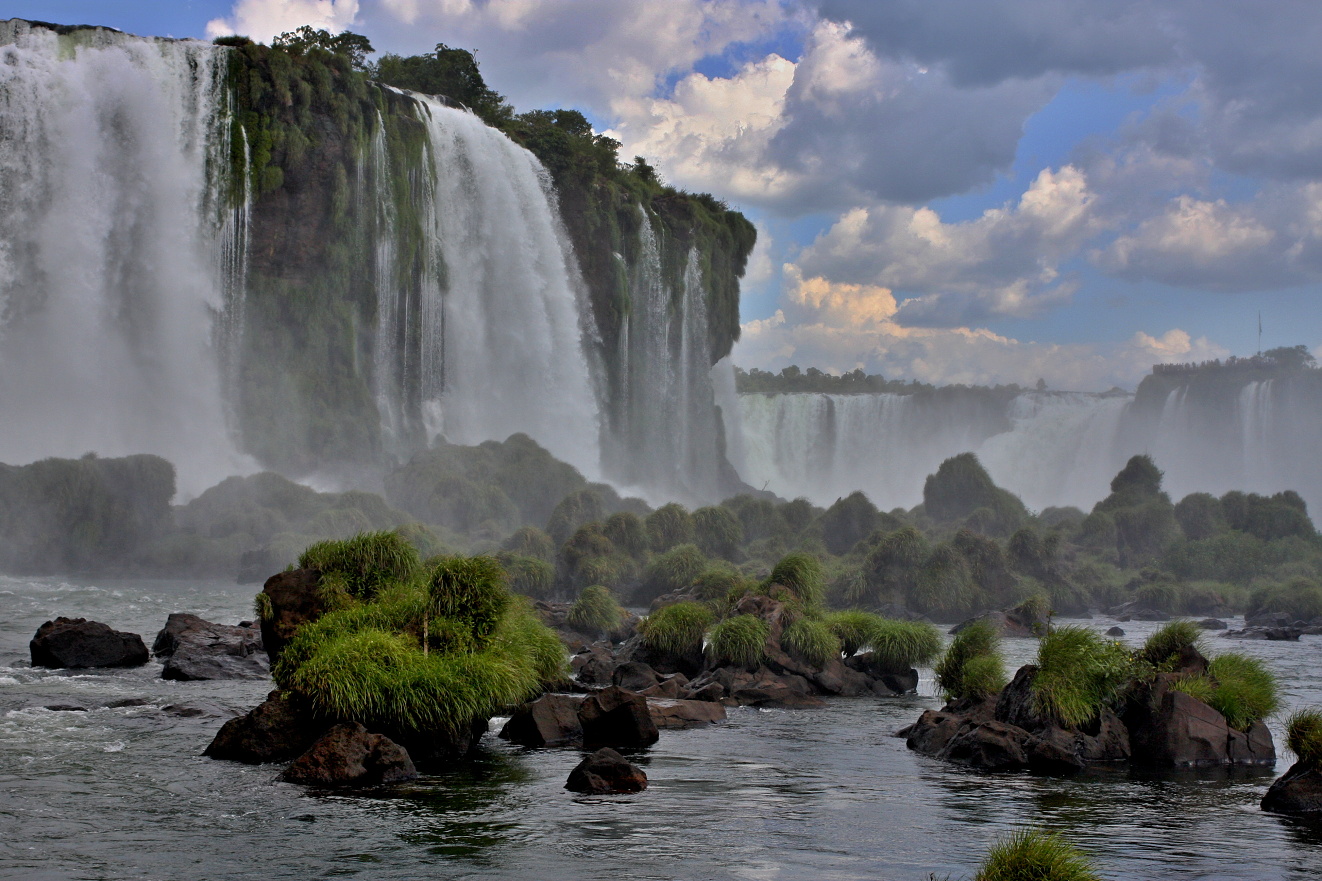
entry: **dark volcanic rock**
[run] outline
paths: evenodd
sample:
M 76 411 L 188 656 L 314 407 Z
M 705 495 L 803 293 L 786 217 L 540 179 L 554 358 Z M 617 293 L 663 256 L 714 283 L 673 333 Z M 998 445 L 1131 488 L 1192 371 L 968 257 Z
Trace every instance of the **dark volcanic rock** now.
M 277 690 L 270 693 L 265 701 L 243 716 L 231 719 L 224 724 L 203 754 L 208 757 L 254 764 L 289 760 L 303 753 L 325 730 L 325 723 L 320 724 L 293 698 Z
M 41 625 L 30 643 L 31 665 L 52 668 L 86 668 L 139 666 L 146 663 L 149 656 L 144 642 L 138 634 L 116 631 L 102 623 L 79 618 L 58 617 Z
M 267 579 L 261 592 L 269 598 L 271 615 L 261 621 L 262 640 L 271 662 L 275 662 L 283 648 L 303 624 L 317 619 L 325 613 L 326 608 L 319 591 L 320 571 L 308 569 L 299 569 L 277 574 Z
M 703 727 L 727 719 L 724 705 L 707 701 L 663 699 L 649 699 L 647 705 L 653 721 L 657 728 L 670 730 Z
M 184 681 L 195 680 L 262 679 L 269 675 L 269 661 L 263 647 L 260 631 L 254 628 L 214 624 L 192 615 L 172 614 L 166 628 L 159 633 L 155 644 L 168 647 L 169 655 L 161 674 L 163 679 Z
M 534 747 L 556 746 L 582 742 L 583 730 L 579 718 L 579 712 L 584 700 L 584 696 L 552 693 L 542 696 L 530 703 L 516 709 L 498 734 L 501 738 L 523 746 Z
M 209 626 L 209 622 L 192 613 L 176 613 L 169 614 L 166 624 L 157 634 L 151 648 L 152 655 L 159 658 L 167 657 L 173 654 L 176 648 L 179 636 L 184 632 L 192 628 Z
M 1246 733 L 1231 729 L 1218 711 L 1188 694 L 1170 689 L 1174 674 L 1160 674 L 1153 686 L 1150 694 L 1144 701 L 1132 703 L 1126 711 L 1125 720 L 1129 729 L 1135 761 L 1163 767 L 1204 767 L 1228 765 L 1273 765 L 1276 759 L 1270 734 L 1263 722 L 1257 722 Z
M 1268 812 L 1291 814 L 1307 813 L 1315 815 L 1322 811 L 1322 769 L 1307 764 L 1301 761 L 1297 763 L 1273 783 L 1261 801 L 1261 809 Z
M 1122 637 L 1126 635 L 1124 629 L 1118 626 L 1113 626 L 1106 631 L 1105 635 L 1113 637 Z
M 611 680 L 612 684 L 630 691 L 641 692 L 646 689 L 658 685 L 660 680 L 656 672 L 649 665 L 636 661 L 631 661 L 621 664 L 612 671 Z
M 1198 622 L 1198 626 L 1203 629 L 1210 630 L 1225 630 L 1229 628 L 1226 622 L 1216 618 L 1206 618 Z
M 1253 640 L 1286 641 L 1298 641 L 1303 632 L 1302 628 L 1296 627 L 1282 626 L 1284 627 L 1252 627 L 1242 630 L 1228 630 L 1220 635 L 1226 638 Z
M 287 782 L 324 786 L 366 786 L 400 782 L 415 779 L 419 776 L 406 750 L 383 735 L 370 733 L 360 723 L 339 723 L 331 728 L 281 774 L 281 779 Z
M 570 791 L 595 794 L 626 793 L 638 792 L 647 788 L 648 781 L 644 772 L 613 749 L 603 747 L 587 757 L 571 771 L 565 786 Z
M 584 699 L 579 709 L 579 721 L 582 727 L 584 743 L 589 746 L 605 745 L 610 746 L 635 747 L 649 746 L 659 740 L 659 732 L 648 708 L 646 697 L 613 686 Z
M 620 663 L 608 642 L 596 642 L 582 649 L 571 658 L 571 668 L 580 681 L 588 685 L 597 685 L 604 686 L 612 684 L 613 672 Z

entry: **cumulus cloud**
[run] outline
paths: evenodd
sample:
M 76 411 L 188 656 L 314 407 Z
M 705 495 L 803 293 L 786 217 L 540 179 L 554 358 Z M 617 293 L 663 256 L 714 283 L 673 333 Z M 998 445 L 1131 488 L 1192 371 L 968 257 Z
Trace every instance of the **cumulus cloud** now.
M 801 253 L 798 263 L 806 274 L 840 281 L 881 285 L 911 296 L 899 308 L 899 321 L 909 324 L 960 325 L 996 317 L 1031 317 L 1068 300 L 1076 285 L 1061 274 L 1060 264 L 1074 256 L 1085 241 L 1099 229 L 1093 210 L 1094 197 L 1084 174 L 1070 165 L 1057 170 L 1043 169 L 1016 204 L 988 210 L 974 220 L 946 224 L 932 208 L 885 205 L 851 209 Z
M 359 10 L 359 0 L 237 0 L 229 17 L 211 20 L 206 26 L 207 36 L 212 37 L 239 33 L 263 42 L 269 42 L 273 37 L 304 25 L 337 33 L 350 28 L 354 23 Z

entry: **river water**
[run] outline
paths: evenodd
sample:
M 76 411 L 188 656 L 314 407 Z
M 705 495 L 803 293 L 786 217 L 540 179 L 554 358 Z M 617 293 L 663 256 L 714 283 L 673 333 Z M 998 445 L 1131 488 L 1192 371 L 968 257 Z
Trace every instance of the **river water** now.
M 467 767 L 396 788 L 356 795 L 330 794 L 276 781 L 279 768 L 212 761 L 199 755 L 226 717 L 259 703 L 270 685 L 263 682 L 166 683 L 155 662 L 137 670 L 72 674 L 29 668 L 27 642 L 42 622 L 60 614 L 89 617 L 152 638 L 170 611 L 191 611 L 228 624 L 249 616 L 253 588 L 224 582 L 82 581 L 0 578 L 0 847 L 0 878 L 63 881 L 90 879 L 263 878 L 472 879 L 915 879 L 968 877 L 995 838 L 1028 823 L 1059 831 L 1094 855 L 1105 877 L 1116 879 L 1309 879 L 1318 877 L 1322 830 L 1261 812 L 1256 806 L 1274 774 L 1147 776 L 1117 771 L 1070 779 L 983 775 L 910 753 L 892 733 L 937 704 L 927 670 L 919 695 L 893 699 L 840 699 L 819 710 L 732 709 L 727 723 L 698 731 L 664 732 L 658 745 L 633 757 L 649 775 L 650 789 L 632 796 L 586 797 L 564 791 L 563 782 L 581 754 L 575 750 L 523 750 L 488 736 L 482 755 Z M 1238 643 L 1212 636 L 1215 649 L 1237 648 L 1268 659 L 1284 681 L 1287 709 L 1322 702 L 1322 637 L 1305 637 L 1298 643 Z M 1013 661 L 1028 661 L 1034 641 L 1007 642 Z M 1124 624 L 1135 643 L 1155 625 Z M 1275 721 L 1281 773 L 1289 766 Z

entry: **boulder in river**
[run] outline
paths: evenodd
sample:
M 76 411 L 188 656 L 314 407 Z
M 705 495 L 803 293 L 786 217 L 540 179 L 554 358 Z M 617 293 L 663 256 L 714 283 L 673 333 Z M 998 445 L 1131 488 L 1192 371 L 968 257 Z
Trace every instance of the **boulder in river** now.
M 318 723 L 296 699 L 284 692 L 277 690 L 270 693 L 265 701 L 246 714 L 229 720 L 222 727 L 203 754 L 208 757 L 256 764 L 289 760 L 298 756 L 309 748 L 325 730 L 325 723 Z
M 370 733 L 362 724 L 352 722 L 335 724 L 281 774 L 281 779 L 288 782 L 322 786 L 369 786 L 417 779 L 418 773 L 407 751 L 390 739 L 380 734 Z
M 498 736 L 513 743 L 530 747 L 545 747 L 565 745 L 582 742 L 583 730 L 579 718 L 579 711 L 585 699 L 582 695 L 548 693 L 514 711 L 509 720 L 502 728 Z
M 604 745 L 631 747 L 649 746 L 659 740 L 659 732 L 650 712 L 647 699 L 641 695 L 613 686 L 586 698 L 579 709 L 578 714 L 583 733 L 584 743 L 589 746 Z
M 145 643 L 138 634 L 116 631 L 105 624 L 80 618 L 72 619 L 63 616 L 42 624 L 30 642 L 31 661 L 33 666 L 56 668 L 91 668 L 140 666 L 146 663 L 149 657 Z
M 1322 769 L 1311 763 L 1300 761 L 1274 782 L 1261 801 L 1261 809 L 1270 812 L 1288 814 L 1309 814 L 1322 817 Z
M 566 789 L 575 792 L 597 794 L 626 793 L 638 792 L 647 788 L 648 781 L 644 772 L 613 749 L 601 748 L 587 757 L 572 770 L 565 785 Z
M 162 671 L 162 679 L 183 681 L 198 680 L 263 679 L 269 675 L 269 662 L 263 647 L 260 631 L 254 627 L 230 626 L 208 622 L 195 615 L 183 613 L 173 613 L 157 637 L 152 649 L 157 655 L 169 655 Z
M 277 660 L 281 651 L 302 625 L 320 618 L 327 610 L 320 592 L 321 572 L 311 569 L 297 569 L 273 575 L 265 582 L 262 592 L 267 598 L 262 604 L 270 606 L 261 621 L 262 641 L 272 664 Z

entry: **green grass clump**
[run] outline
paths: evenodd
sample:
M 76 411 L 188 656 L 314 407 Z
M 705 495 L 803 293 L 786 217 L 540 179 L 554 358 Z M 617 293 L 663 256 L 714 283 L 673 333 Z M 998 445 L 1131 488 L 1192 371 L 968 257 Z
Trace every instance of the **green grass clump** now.
M 1130 678 L 1133 665 L 1129 652 L 1118 643 L 1109 641 L 1084 627 L 1069 626 L 1058 628 L 1042 638 L 1038 651 L 1038 670 L 1032 685 L 1035 710 L 1042 716 L 1053 719 L 1068 729 L 1081 727 L 1098 718 L 1101 712 L 1117 700 L 1121 690 Z
M 980 619 L 961 629 L 935 668 L 936 684 L 947 700 L 987 697 L 1000 691 L 1007 682 L 1003 661 L 1000 651 L 1000 634 L 995 625 Z
M 1147 639 L 1137 655 L 1137 659 L 1160 671 L 1168 672 L 1175 669 L 1180 654 L 1185 648 L 1192 647 L 1201 651 L 1204 645 L 1203 630 L 1193 621 L 1173 621 L 1157 630 Z
M 875 614 L 856 609 L 829 613 L 823 620 L 840 641 L 843 654 L 847 657 L 851 657 L 870 644 L 870 638 L 881 618 Z
M 781 635 L 781 643 L 788 653 L 816 668 L 822 668 L 832 660 L 839 660 L 841 642 L 824 621 L 815 619 L 800 618 L 784 628 Z
M 584 589 L 569 610 L 567 618 L 568 623 L 575 628 L 589 633 L 598 632 L 609 632 L 619 627 L 626 613 L 609 589 L 601 585 L 592 585 Z
M 1298 711 L 1289 718 L 1286 726 L 1288 747 L 1297 757 L 1300 762 L 1312 767 L 1322 766 L 1322 710 L 1310 708 Z
M 715 626 L 711 631 L 708 650 L 713 659 L 719 664 L 728 664 L 750 669 L 757 667 L 765 657 L 765 646 L 770 633 L 769 623 L 756 616 L 747 613 L 726 619 Z
M 1279 709 L 1279 688 L 1276 678 L 1260 660 L 1244 654 L 1231 652 L 1218 656 L 1211 661 L 1206 674 L 1182 678 L 1171 685 L 1173 689 L 1186 693 L 1211 706 L 1225 716 L 1228 726 L 1244 732 L 1256 722 L 1269 716 Z
M 1087 856 L 1056 834 L 1033 829 L 1024 829 L 1000 841 L 990 849 L 975 875 L 975 881 L 1100 881 L 1100 877 Z
M 527 602 L 517 602 L 507 595 L 493 601 L 490 594 L 504 589 L 502 580 L 493 577 L 488 557 L 465 566 L 458 558 L 442 561 L 443 572 L 424 585 L 418 581 L 397 582 L 382 588 L 376 599 L 331 612 L 303 626 L 286 648 L 272 673 L 277 684 L 306 698 L 316 712 L 330 719 L 353 720 L 406 734 L 434 731 L 462 732 L 474 719 L 488 717 L 503 707 L 529 699 L 566 672 L 565 652 L 556 635 L 537 620 Z M 436 584 L 444 585 L 444 613 L 438 612 Z M 464 604 L 463 598 L 473 598 L 477 611 Z M 424 651 L 423 632 L 429 633 Z
M 445 557 L 437 561 L 428 578 L 426 589 L 431 613 L 465 623 L 471 630 L 474 638 L 480 646 L 490 639 L 511 601 L 506 585 L 506 573 L 493 557 Z
M 712 611 L 704 604 L 693 602 L 680 602 L 662 608 L 651 614 L 638 625 L 642 643 L 653 650 L 684 654 L 701 649 L 704 634 L 714 618 Z
M 902 671 L 918 666 L 930 664 L 941 653 L 941 636 L 935 626 L 926 621 L 903 621 L 879 618 L 869 635 L 868 642 L 872 649 L 877 665 L 885 670 Z
M 819 605 L 824 598 L 825 578 L 820 560 L 814 555 L 797 551 L 787 555 L 780 559 L 771 571 L 768 584 L 778 584 L 790 590 L 805 604 L 811 606 Z
M 371 599 L 386 584 L 406 580 L 412 576 L 421 564 L 416 548 L 396 532 L 385 531 L 359 534 L 347 539 L 321 541 L 307 547 L 299 557 L 298 564 L 300 568 L 319 570 L 323 576 L 342 576 L 344 589 L 357 600 Z
M 274 613 L 271 596 L 263 591 L 257 593 L 254 598 L 254 610 L 255 614 L 260 621 L 271 621 L 274 617 Z

